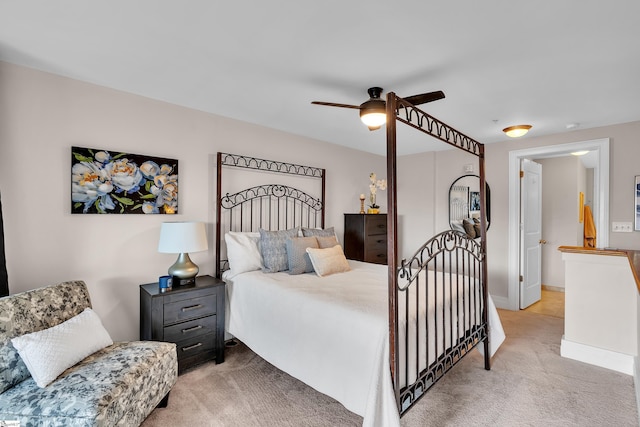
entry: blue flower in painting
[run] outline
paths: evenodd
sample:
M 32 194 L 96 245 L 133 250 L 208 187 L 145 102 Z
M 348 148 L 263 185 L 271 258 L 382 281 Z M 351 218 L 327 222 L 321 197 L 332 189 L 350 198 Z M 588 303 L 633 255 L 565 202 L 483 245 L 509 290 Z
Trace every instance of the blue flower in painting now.
M 144 202 L 141 207 L 142 211 L 146 214 L 158 214 L 159 210 L 155 203 L 151 202 Z
M 113 190 L 113 186 L 107 173 L 99 164 L 88 162 L 80 162 L 72 165 L 72 202 L 84 203 L 83 213 L 86 213 L 91 206 L 98 201 L 96 208 L 100 211 L 113 210 L 116 206 L 109 195 Z
M 163 164 L 158 175 L 153 178 L 153 184 L 150 188 L 151 193 L 156 196 L 156 206 L 158 209 L 163 208 L 164 213 L 171 214 L 176 213 L 178 202 L 178 190 L 177 175 L 171 173 L 173 169 L 170 165 Z
M 111 156 L 108 152 L 104 151 L 98 151 L 100 152 L 96 152 L 94 157 L 96 161 L 102 164 L 105 164 L 110 161 L 111 157 Z
M 104 168 L 110 176 L 113 184 L 116 189 L 116 193 L 124 192 L 130 194 L 139 190 L 142 182 L 143 185 L 143 175 L 136 164 L 125 158 L 124 159 L 114 160 L 105 165 Z
M 153 181 L 154 177 L 158 175 L 159 174 L 161 170 L 160 166 L 156 163 L 152 161 L 146 161 L 140 166 L 140 170 L 146 179 Z

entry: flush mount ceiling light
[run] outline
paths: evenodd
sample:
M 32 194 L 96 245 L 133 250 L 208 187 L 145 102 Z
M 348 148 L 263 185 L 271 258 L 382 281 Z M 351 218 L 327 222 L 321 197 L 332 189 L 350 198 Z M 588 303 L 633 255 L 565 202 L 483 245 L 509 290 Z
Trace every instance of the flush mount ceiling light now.
M 507 136 L 515 138 L 520 137 L 526 134 L 532 126 L 530 125 L 522 124 L 524 125 L 517 125 L 508 127 L 504 129 L 503 130 L 503 131 Z
M 571 152 L 570 154 L 574 155 L 575 156 L 581 156 L 586 154 L 590 152 L 587 150 L 583 150 L 581 151 Z

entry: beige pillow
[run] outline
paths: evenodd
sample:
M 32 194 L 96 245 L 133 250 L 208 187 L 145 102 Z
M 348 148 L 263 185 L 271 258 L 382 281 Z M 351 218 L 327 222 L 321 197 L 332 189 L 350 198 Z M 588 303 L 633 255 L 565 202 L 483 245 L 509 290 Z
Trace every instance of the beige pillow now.
M 307 248 L 306 250 L 310 258 L 315 271 L 318 276 L 323 277 L 332 274 L 350 271 L 350 267 L 340 244 L 332 247 L 323 249 Z
M 339 244 L 339 243 L 335 235 L 333 236 L 316 236 L 318 247 L 322 249 L 326 248 L 330 248 L 335 246 Z

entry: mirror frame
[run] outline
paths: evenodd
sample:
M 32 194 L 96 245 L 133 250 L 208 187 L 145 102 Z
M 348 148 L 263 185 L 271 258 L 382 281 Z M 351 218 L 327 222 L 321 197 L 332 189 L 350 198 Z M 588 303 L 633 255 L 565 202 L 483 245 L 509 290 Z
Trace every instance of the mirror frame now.
M 455 229 L 452 224 L 451 219 L 451 193 L 453 188 L 457 182 L 464 178 L 473 177 L 478 178 L 478 187 L 480 187 L 480 176 L 475 174 L 467 174 L 461 176 L 454 180 L 450 186 L 448 196 L 448 219 L 449 225 L 452 230 L 456 230 Z M 486 192 L 486 205 L 485 209 L 487 226 L 487 231 L 489 230 L 491 222 L 491 197 L 490 188 L 489 184 L 485 180 Z

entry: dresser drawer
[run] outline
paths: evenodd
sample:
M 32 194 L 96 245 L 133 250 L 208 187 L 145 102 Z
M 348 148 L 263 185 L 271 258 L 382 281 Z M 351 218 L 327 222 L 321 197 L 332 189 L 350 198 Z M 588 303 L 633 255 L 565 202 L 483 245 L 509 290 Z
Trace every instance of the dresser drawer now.
M 177 342 L 186 339 L 215 332 L 216 324 L 216 315 L 204 317 L 169 326 L 164 328 L 164 341 L 173 342 Z
M 168 325 L 174 323 L 206 316 L 216 314 L 216 295 L 214 294 L 204 297 L 188 299 L 175 302 L 164 304 L 164 317 L 163 315 L 164 325 Z
M 181 361 L 195 355 L 206 352 L 213 352 L 215 345 L 215 333 L 208 334 L 194 337 L 176 342 L 179 366 Z
M 370 215 L 365 222 L 365 236 L 382 235 L 386 235 L 387 231 L 387 220 L 386 215 L 382 216 Z
M 369 262 L 383 264 L 387 263 L 387 241 L 385 235 L 375 235 L 377 236 L 372 236 L 367 239 L 364 244 L 364 261 Z

